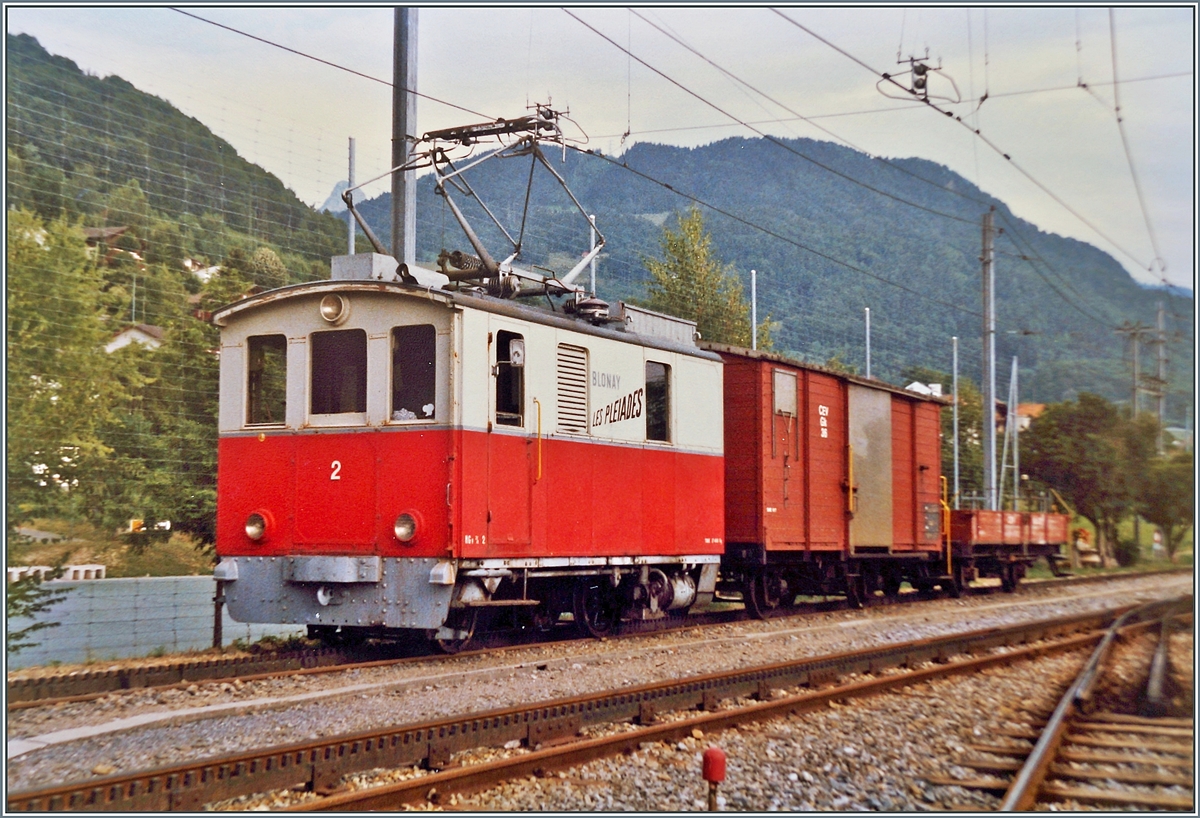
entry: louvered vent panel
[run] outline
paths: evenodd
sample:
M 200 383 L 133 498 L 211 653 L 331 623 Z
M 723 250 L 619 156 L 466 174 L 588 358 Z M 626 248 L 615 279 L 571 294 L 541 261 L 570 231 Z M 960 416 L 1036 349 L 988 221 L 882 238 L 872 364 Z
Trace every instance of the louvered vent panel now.
M 558 345 L 557 381 L 558 431 L 573 433 L 586 433 L 588 429 L 588 403 L 587 384 L 588 372 L 587 349 L 566 345 Z

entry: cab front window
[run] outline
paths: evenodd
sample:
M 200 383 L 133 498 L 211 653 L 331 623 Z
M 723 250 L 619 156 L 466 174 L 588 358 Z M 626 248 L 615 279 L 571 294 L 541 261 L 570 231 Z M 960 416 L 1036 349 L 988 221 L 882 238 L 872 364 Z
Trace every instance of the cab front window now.
M 314 332 L 311 341 L 311 391 L 310 410 L 313 415 L 356 413 L 365 413 L 366 406 L 367 340 L 365 331 L 360 329 Z
M 281 425 L 285 422 L 286 406 L 286 359 L 287 341 L 284 335 L 251 336 L 248 340 L 249 362 L 247 384 L 248 399 L 246 424 L 251 425 Z

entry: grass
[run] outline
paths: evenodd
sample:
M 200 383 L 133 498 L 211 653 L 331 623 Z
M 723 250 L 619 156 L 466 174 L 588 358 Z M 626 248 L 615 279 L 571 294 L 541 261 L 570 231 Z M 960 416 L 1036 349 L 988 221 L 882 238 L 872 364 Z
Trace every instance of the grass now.
M 211 555 L 196 547 L 196 542 L 186 535 L 175 533 L 165 542 L 150 544 L 141 549 L 133 548 L 119 535 L 105 533 L 89 525 L 59 520 L 39 519 L 30 523 L 28 527 L 62 537 L 59 542 L 32 542 L 17 540 L 9 542 L 6 551 L 7 566 L 71 564 L 101 564 L 106 566 L 106 576 L 110 578 L 152 576 L 180 576 L 209 574 L 212 570 L 213 560 Z

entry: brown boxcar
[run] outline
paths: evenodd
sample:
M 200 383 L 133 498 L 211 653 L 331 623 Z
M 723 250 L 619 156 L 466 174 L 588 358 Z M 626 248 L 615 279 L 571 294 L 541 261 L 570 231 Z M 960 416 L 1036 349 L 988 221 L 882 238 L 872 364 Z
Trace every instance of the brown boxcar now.
M 940 495 L 940 400 L 773 354 L 704 342 L 700 346 L 720 354 L 724 362 L 726 554 L 722 567 L 723 588 L 741 590 L 752 613 L 761 615 L 804 594 L 846 594 L 856 601 L 878 589 L 894 595 L 904 580 L 925 590 L 946 579 Z

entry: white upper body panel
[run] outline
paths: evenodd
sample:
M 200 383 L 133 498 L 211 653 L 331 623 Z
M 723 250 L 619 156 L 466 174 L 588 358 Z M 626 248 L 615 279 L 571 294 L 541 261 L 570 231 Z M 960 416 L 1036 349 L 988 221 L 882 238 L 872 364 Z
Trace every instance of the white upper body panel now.
M 541 436 L 719 454 L 723 451 L 722 366 L 716 355 L 676 343 L 611 329 L 506 301 L 371 282 L 330 281 L 295 286 L 265 293 L 218 311 L 213 320 L 222 327 L 220 432 L 230 434 L 276 430 L 433 425 L 533 436 Z M 402 407 L 402 369 L 406 331 L 428 340 L 434 372 L 433 399 Z M 322 299 L 340 295 L 347 311 L 334 323 L 321 315 Z M 262 406 L 272 370 L 286 383 L 267 411 Z M 337 340 L 336 355 L 329 351 L 330 338 Z M 356 366 L 364 370 L 361 376 L 348 372 Z

